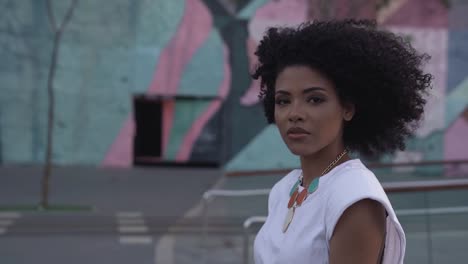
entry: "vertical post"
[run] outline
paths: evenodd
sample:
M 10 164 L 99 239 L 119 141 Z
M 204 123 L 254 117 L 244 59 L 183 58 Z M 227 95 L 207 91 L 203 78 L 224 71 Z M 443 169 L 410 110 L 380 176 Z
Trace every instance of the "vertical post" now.
M 425 191 L 424 194 L 424 202 L 426 210 L 426 226 L 427 240 L 428 260 L 428 264 L 432 264 L 433 263 L 432 244 L 432 239 L 431 220 L 431 216 L 430 205 L 428 195 L 428 191 Z
M 244 231 L 243 248 L 243 264 L 248 264 L 249 262 L 249 227 L 244 226 Z
M 3 144 L 2 137 L 2 125 L 1 127 L 2 121 L 2 110 L 0 106 L 0 166 L 3 162 L 3 151 L 2 142 Z
M 204 193 L 202 200 L 202 209 L 201 207 L 202 213 L 202 232 L 201 237 L 202 235 L 201 242 L 201 263 L 203 264 L 207 263 L 207 228 L 208 222 L 207 224 L 208 216 L 208 211 L 207 213 L 208 203 L 210 198 L 209 191 Z
M 227 104 L 227 100 L 219 99 L 222 100 L 221 111 L 221 119 L 220 123 L 221 127 L 221 151 L 220 155 L 221 157 L 221 161 L 220 163 L 224 173 L 224 170 L 226 163 L 227 165 L 230 148 L 230 146 L 228 145 L 230 141 L 229 134 L 228 122 L 227 121 L 229 117 L 228 115 L 229 105 Z

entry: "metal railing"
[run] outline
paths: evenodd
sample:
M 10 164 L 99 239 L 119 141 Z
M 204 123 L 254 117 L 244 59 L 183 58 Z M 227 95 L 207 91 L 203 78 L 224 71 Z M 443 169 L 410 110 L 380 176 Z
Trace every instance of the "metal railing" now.
M 411 181 L 399 182 L 392 182 L 382 183 L 384 190 L 388 193 L 423 192 L 443 190 L 468 189 L 468 179 L 452 179 L 450 180 Z M 202 258 L 202 263 L 206 263 L 206 257 L 207 249 L 206 245 L 208 217 L 208 204 L 216 197 L 235 197 L 258 196 L 269 195 L 270 189 L 231 190 L 214 189 L 204 193 L 202 201 L 202 245 L 203 249 Z M 429 208 L 426 203 L 426 208 L 422 209 L 410 209 L 396 210 L 397 215 L 427 215 L 440 214 L 463 213 L 468 212 L 468 207 L 436 208 Z M 249 243 L 250 227 L 255 223 L 262 223 L 266 220 L 266 216 L 250 216 L 243 223 L 243 263 L 247 264 L 249 260 Z M 430 243 L 427 247 L 432 247 Z M 429 234 L 431 230 L 427 230 Z
M 202 232 L 201 236 L 202 236 L 201 240 L 202 250 L 202 263 L 207 263 L 207 236 L 208 216 L 208 212 L 209 204 L 214 197 L 235 197 L 258 196 L 264 196 L 269 194 L 270 189 L 264 189 L 242 190 L 231 190 L 213 189 L 207 191 L 203 194 L 201 207 L 202 213 L 201 211 L 202 217 Z
M 463 159 L 461 160 L 436 160 L 426 161 L 410 162 L 388 163 L 383 163 L 379 162 L 373 163 L 366 163 L 366 167 L 373 169 L 403 167 L 411 167 L 434 166 L 453 166 L 468 165 L 468 159 Z M 246 176 L 259 176 L 264 175 L 268 176 L 273 175 L 284 175 L 297 168 L 285 168 L 281 169 L 261 170 L 248 170 L 230 171 L 225 173 L 225 176 L 229 177 Z

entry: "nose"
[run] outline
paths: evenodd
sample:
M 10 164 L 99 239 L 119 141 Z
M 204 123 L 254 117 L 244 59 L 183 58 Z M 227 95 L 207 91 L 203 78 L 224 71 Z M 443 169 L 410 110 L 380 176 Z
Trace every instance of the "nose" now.
M 304 116 L 301 110 L 303 110 L 302 109 L 299 104 L 295 103 L 296 104 L 291 104 L 290 110 L 288 116 L 288 120 L 291 122 L 295 123 L 299 121 L 304 121 Z

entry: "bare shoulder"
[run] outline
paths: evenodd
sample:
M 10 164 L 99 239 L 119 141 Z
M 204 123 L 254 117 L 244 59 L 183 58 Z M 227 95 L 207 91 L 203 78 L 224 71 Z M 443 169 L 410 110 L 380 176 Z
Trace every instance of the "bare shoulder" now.
M 330 241 L 330 264 L 351 263 L 369 263 L 376 264 L 380 256 L 385 236 L 385 231 L 386 219 L 385 210 L 382 204 L 374 200 L 368 199 L 364 199 L 355 203 L 346 209 L 339 219 L 336 225 Z
M 362 223 L 362 221 L 379 220 L 385 221 L 385 209 L 383 205 L 379 202 L 371 199 L 362 199 L 353 204 L 345 210 L 338 223 L 337 226 L 339 226 L 341 222 L 347 221 L 352 222 L 357 222 L 354 224 Z

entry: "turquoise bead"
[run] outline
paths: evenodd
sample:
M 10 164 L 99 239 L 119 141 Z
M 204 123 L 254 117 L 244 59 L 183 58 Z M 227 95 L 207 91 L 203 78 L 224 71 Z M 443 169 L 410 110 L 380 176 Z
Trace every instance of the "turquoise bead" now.
M 309 194 L 315 192 L 317 190 L 319 183 L 319 178 L 315 178 L 309 186 L 308 188 L 308 192 Z
M 309 186 L 308 189 L 308 193 L 310 194 L 314 192 L 318 189 L 319 183 L 319 178 L 315 178 Z M 298 187 L 300 183 L 300 180 L 297 180 L 290 191 L 290 198 L 294 192 Z
M 296 183 L 295 183 L 290 191 L 290 198 L 292 196 L 294 192 L 298 187 L 300 183 L 300 182 L 298 179 Z

